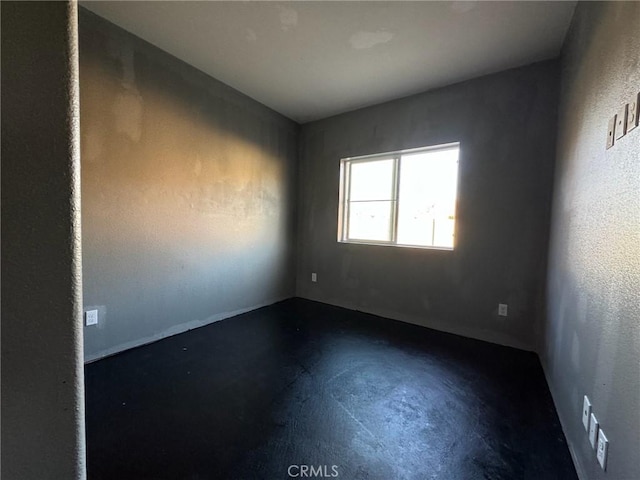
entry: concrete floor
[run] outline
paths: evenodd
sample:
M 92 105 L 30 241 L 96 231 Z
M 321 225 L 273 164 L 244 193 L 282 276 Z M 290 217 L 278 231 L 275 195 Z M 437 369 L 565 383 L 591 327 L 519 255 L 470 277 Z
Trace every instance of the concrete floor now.
M 88 468 L 90 480 L 105 479 L 277 479 L 296 478 L 480 480 L 489 479 L 573 480 L 577 478 L 537 355 L 438 332 L 382 318 L 299 299 L 293 299 L 86 365 Z

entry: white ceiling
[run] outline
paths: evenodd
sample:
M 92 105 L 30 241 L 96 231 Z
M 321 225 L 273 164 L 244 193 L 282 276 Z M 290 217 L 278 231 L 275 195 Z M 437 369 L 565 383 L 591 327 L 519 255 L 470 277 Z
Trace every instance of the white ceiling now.
M 558 56 L 576 2 L 485 2 L 481 1 L 425 2 L 358 2 L 306 1 L 274 2 L 112 1 L 106 2 L 84 1 L 83 6 L 288 117 L 301 123 L 416 93 L 482 75 Z

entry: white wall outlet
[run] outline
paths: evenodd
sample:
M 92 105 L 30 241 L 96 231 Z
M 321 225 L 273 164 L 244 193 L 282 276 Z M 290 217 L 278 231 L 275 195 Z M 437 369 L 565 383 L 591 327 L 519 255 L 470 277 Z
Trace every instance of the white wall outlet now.
M 593 449 L 595 449 L 599 431 L 599 424 L 594 414 L 592 412 L 590 415 L 589 439 L 589 440 Z
M 608 127 L 607 140 L 606 148 L 609 149 L 614 145 L 615 139 L 615 131 L 617 115 L 614 115 L 609 121 Z
M 315 273 L 311 273 L 311 281 L 313 282 L 317 282 L 317 274 Z
M 582 421 L 585 431 L 589 432 L 589 421 L 592 409 L 591 403 L 590 402 L 587 396 L 585 395 L 584 397 L 582 413 Z
M 600 429 L 598 436 L 597 458 L 598 462 L 603 470 L 606 470 L 607 463 L 608 449 L 608 440 L 603 431 Z
M 638 126 L 639 122 L 640 108 L 640 93 L 638 93 L 636 97 L 629 102 L 627 121 L 627 133 L 634 129 Z
M 616 140 L 622 138 L 626 133 L 628 106 L 626 103 L 620 110 L 616 116 L 617 120 L 616 121 L 615 134 Z
M 98 324 L 98 310 L 89 310 L 85 312 L 85 325 L 88 326 L 94 325 Z
M 498 307 L 498 315 L 506 317 L 508 314 L 508 305 L 506 304 L 499 304 Z

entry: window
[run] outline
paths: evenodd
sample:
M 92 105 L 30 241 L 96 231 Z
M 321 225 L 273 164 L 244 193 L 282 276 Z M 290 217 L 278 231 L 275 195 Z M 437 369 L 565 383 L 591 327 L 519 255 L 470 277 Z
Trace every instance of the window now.
M 453 249 L 454 242 L 459 143 L 359 157 L 341 159 L 341 174 L 338 241 L 342 242 Z

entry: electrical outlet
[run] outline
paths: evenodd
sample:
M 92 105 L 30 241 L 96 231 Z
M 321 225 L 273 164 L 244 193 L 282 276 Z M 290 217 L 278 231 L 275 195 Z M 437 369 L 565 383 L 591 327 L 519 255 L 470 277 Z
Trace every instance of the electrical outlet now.
M 317 275 L 316 273 L 312 273 L 311 276 L 311 281 L 313 282 L 317 282 Z
M 582 413 L 582 421 L 585 431 L 589 432 L 589 420 L 592 408 L 591 404 L 587 396 L 585 395 L 584 397 Z
M 600 429 L 598 436 L 597 458 L 598 462 L 603 470 L 606 470 L 607 463 L 608 449 L 608 440 L 603 431 Z
M 621 109 L 616 116 L 616 121 L 615 134 L 616 140 L 622 138 L 626 134 L 627 114 L 628 110 L 628 106 L 626 103 Z
M 85 312 L 85 325 L 88 326 L 94 325 L 98 324 L 98 310 L 89 310 Z
M 638 93 L 635 99 L 631 100 L 628 105 L 627 124 L 627 133 L 634 129 L 639 125 L 640 105 L 640 93 Z
M 591 412 L 590 417 L 589 438 L 592 448 L 596 449 L 596 444 L 598 437 L 599 428 L 599 424 L 594 414 Z
M 609 149 L 614 145 L 615 140 L 615 136 L 616 119 L 617 115 L 614 115 L 610 120 L 608 125 L 607 142 L 606 148 Z
M 508 305 L 506 304 L 499 304 L 498 307 L 498 315 L 506 317 L 508 314 Z

